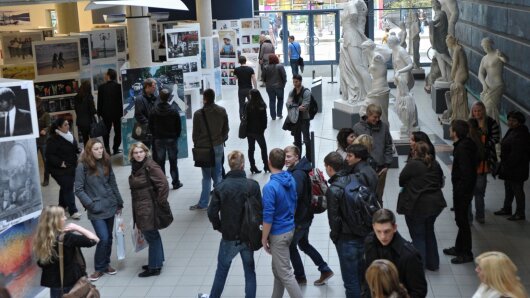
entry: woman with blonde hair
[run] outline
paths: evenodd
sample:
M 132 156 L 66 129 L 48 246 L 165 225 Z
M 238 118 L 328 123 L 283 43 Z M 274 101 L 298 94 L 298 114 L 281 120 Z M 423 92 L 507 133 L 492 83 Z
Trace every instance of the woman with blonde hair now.
M 373 261 L 366 271 L 365 275 L 366 281 L 370 289 L 371 296 L 374 298 L 385 298 L 389 297 L 394 298 L 408 298 L 409 296 L 404 286 L 400 283 L 397 269 L 391 261 L 384 259 L 380 259 Z
M 354 139 L 353 144 L 360 144 L 365 146 L 370 154 L 369 159 L 368 157 L 367 161 L 371 167 L 375 170 L 377 169 L 377 164 L 373 157 L 372 157 L 371 153 L 373 149 L 373 137 L 367 134 L 361 134 Z
M 525 289 L 521 283 L 520 279 L 517 275 L 517 268 L 507 255 L 501 252 L 493 251 L 483 253 L 475 259 L 477 266 L 475 270 L 481 282 L 479 287 L 473 296 L 473 298 L 498 298 L 502 297 L 521 298 L 527 298 L 528 296 Z
M 84 268 L 76 261 L 76 255 L 79 254 L 85 262 L 80 247 L 91 247 L 95 245 L 99 242 L 99 238 L 92 232 L 78 225 L 71 223 L 65 226 L 65 222 L 66 218 L 64 209 L 59 206 L 47 206 L 42 211 L 33 241 L 33 248 L 37 263 L 42 269 L 41 282 L 41 286 L 50 288 L 50 298 L 58 298 L 62 297 L 63 293 L 68 293 L 79 278 L 87 275 Z M 63 288 L 61 288 L 60 267 L 58 247 L 59 236 L 61 236 L 63 243 L 64 275 Z

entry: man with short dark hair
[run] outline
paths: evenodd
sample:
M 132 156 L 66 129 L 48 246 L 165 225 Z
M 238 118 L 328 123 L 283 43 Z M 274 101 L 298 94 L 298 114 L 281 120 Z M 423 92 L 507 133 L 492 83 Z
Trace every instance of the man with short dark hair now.
M 153 137 L 154 148 L 156 151 L 156 158 L 155 160 L 165 174 L 166 152 L 167 154 L 170 166 L 170 173 L 172 180 L 173 189 L 177 189 L 183 186 L 179 179 L 179 173 L 177 164 L 178 148 L 178 139 L 181 133 L 181 121 L 179 112 L 176 108 L 169 104 L 169 100 L 171 95 L 168 89 L 162 89 L 159 94 L 160 102 L 156 104 L 151 113 L 149 119 L 149 124 Z
M 234 74 L 238 81 L 238 88 L 239 108 L 239 112 L 241 118 L 244 112 L 245 99 L 249 99 L 249 93 L 252 88 L 257 89 L 257 83 L 253 68 L 246 65 L 247 60 L 246 57 L 241 55 L 239 59 L 240 66 L 234 69 Z
M 450 131 L 450 136 L 454 142 L 453 159 L 451 174 L 451 179 L 453 186 L 453 203 L 455 214 L 455 220 L 458 227 L 458 232 L 454 247 L 443 249 L 444 254 L 456 256 L 450 260 L 452 264 L 459 264 L 473 262 L 472 243 L 471 231 L 468 216 L 470 204 L 473 198 L 475 183 L 476 185 L 478 160 L 477 147 L 473 141 L 468 137 L 469 131 L 469 127 L 467 122 L 463 120 L 455 120 L 451 122 Z
M 288 47 L 288 55 L 290 59 L 290 64 L 293 76 L 299 74 L 299 59 L 301 56 L 301 47 L 299 43 L 300 42 L 295 41 L 295 37 L 291 35 L 288 39 L 289 44 Z
M 111 153 L 110 148 L 110 131 L 113 125 L 114 127 L 113 149 L 112 154 L 117 154 L 121 152 L 119 148 L 121 144 L 121 119 L 123 115 L 122 92 L 121 85 L 116 82 L 117 74 L 115 70 L 109 68 L 105 75 L 105 79 L 106 83 L 101 85 L 98 87 L 97 104 L 97 113 L 103 120 L 107 129 L 107 134 L 103 136 L 103 141 L 107 152 Z
M 195 148 L 213 148 L 215 156 L 215 165 L 212 167 L 202 167 L 202 187 L 200 199 L 197 204 L 190 206 L 189 210 L 206 210 L 208 205 L 212 179 L 214 187 L 221 182 L 222 176 L 222 163 L 224 152 L 224 143 L 228 138 L 229 126 L 228 117 L 225 109 L 215 103 L 215 92 L 211 89 L 206 89 L 203 93 L 203 108 L 196 111 L 193 116 L 193 123 L 192 138 Z
M 298 109 L 298 119 L 292 132 L 294 139 L 294 145 L 298 147 L 302 154 L 302 135 L 303 137 L 303 143 L 305 143 L 306 153 L 305 155 L 310 162 L 311 160 L 311 151 L 310 136 L 309 132 L 310 128 L 310 122 L 309 107 L 311 99 L 311 91 L 302 85 L 302 75 L 297 74 L 292 77 L 294 88 L 290 93 L 286 105 L 288 110 L 292 108 Z
M 155 80 L 151 78 L 144 79 L 143 88 L 143 93 L 135 97 L 135 111 L 134 116 L 137 122 L 147 127 L 148 129 L 145 139 L 137 141 L 143 142 L 148 148 L 152 149 L 152 133 L 149 129 L 149 116 L 158 100 L 157 96 L 155 95 L 157 90 L 157 84 Z M 152 153 L 155 154 L 155 150 L 152 150 Z M 152 157 L 155 158 L 155 156 Z
M 346 149 L 346 156 L 345 160 L 349 167 L 351 167 L 351 173 L 356 174 L 361 184 L 367 187 L 375 194 L 377 188 L 378 178 L 377 174 L 373 168 L 369 164 L 367 160 L 370 156 L 369 152 L 365 146 L 361 144 L 351 144 Z
M 16 107 L 16 94 L 9 88 L 0 88 L 0 137 L 16 136 L 21 135 L 32 134 L 31 112 Z
M 364 244 L 364 264 L 366 269 L 375 259 L 386 259 L 394 263 L 398 271 L 400 281 L 407 290 L 411 298 L 422 298 L 426 297 L 428 290 L 422 261 L 419 253 L 412 244 L 404 239 L 398 232 L 395 217 L 392 211 L 385 209 L 380 209 L 374 213 L 372 222 L 373 232 L 366 237 Z M 369 289 L 363 288 L 363 297 L 369 297 Z
M 285 154 L 282 149 L 277 148 L 270 150 L 268 163 L 271 173 L 270 180 L 263 188 L 263 222 L 262 243 L 266 252 L 272 255 L 272 269 L 274 277 L 274 283 L 272 297 L 282 297 L 286 288 L 291 298 L 299 298 L 303 297 L 302 293 L 291 268 L 289 248 L 293 237 L 295 225 L 294 220 L 295 212 L 297 204 L 296 183 L 290 172 L 282 171 L 285 161 Z

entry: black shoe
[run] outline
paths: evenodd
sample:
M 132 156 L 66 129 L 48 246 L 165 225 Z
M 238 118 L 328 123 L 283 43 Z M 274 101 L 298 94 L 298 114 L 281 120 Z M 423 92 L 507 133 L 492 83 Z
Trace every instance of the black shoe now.
M 511 211 L 506 210 L 503 208 L 499 210 L 495 212 L 494 211 L 494 215 L 500 215 L 498 216 L 508 215 L 512 215 Z
M 178 184 L 173 184 L 173 189 L 175 190 L 180 188 L 184 186 L 183 185 L 181 182 L 176 183 Z
M 143 265 L 141 268 L 144 270 L 149 270 L 149 269 L 148 265 Z M 157 269 L 160 270 L 162 269 Z
M 443 253 L 447 255 L 456 256 L 458 256 L 458 254 L 455 247 L 453 247 L 449 248 L 443 249 Z
M 281 115 L 277 117 L 280 119 L 283 119 L 283 116 Z
M 507 220 L 514 221 L 525 220 L 525 215 L 515 214 L 514 214 L 506 219 L 509 219 Z
M 276 117 L 271 117 L 272 120 L 276 120 Z
M 156 276 L 160 275 L 161 271 L 161 269 L 148 269 L 138 274 L 138 277 L 145 277 Z
M 473 256 L 465 256 L 459 255 L 461 256 L 456 256 L 456 257 L 451 259 L 451 263 L 454 264 L 462 264 L 467 263 L 475 261 L 474 260 Z
M 269 172 L 270 173 L 271 172 L 267 164 L 266 166 L 265 164 L 263 172 L 264 171 L 265 173 Z
M 49 177 L 45 177 L 41 185 L 42 186 L 44 187 L 49 185 Z
M 118 149 L 114 150 L 113 149 L 113 154 L 111 155 L 116 155 L 122 153 L 122 150 Z
M 252 174 L 258 173 L 256 174 L 258 174 L 262 172 L 263 171 L 258 170 L 256 166 L 255 165 L 251 165 L 250 170 Z
M 451 206 L 450 211 L 454 211 L 454 207 L 452 207 Z

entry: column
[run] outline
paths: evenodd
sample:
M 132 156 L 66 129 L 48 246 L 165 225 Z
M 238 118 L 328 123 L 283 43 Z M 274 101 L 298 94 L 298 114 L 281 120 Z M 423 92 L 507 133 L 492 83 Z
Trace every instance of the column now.
M 126 8 L 127 20 L 127 32 L 129 41 L 132 46 L 129 47 L 129 60 L 130 68 L 135 68 L 147 66 L 152 63 L 151 54 L 151 37 L 148 11 L 148 7 L 135 7 L 129 6 Z
M 212 17 L 211 0 L 196 0 L 197 18 L 200 25 L 200 29 L 201 37 L 212 37 L 212 28 L 213 26 Z
M 71 3 L 61 3 L 55 5 L 57 16 L 58 21 L 57 25 L 58 33 L 63 34 L 67 34 L 71 32 L 80 32 L 79 20 L 77 2 Z

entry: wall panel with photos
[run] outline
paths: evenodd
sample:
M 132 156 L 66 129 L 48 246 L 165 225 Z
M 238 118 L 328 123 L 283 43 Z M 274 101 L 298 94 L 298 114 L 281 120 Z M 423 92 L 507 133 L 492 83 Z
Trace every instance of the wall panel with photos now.
M 184 72 L 184 88 L 188 90 L 193 89 L 199 89 L 201 86 L 200 61 L 201 57 L 200 34 L 200 24 L 185 24 L 187 25 L 173 27 L 173 29 L 165 29 L 166 53 L 167 61 L 178 66 Z

